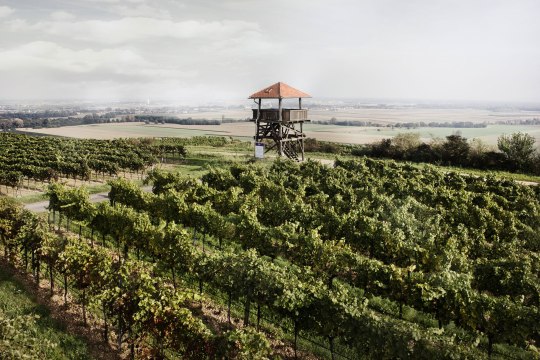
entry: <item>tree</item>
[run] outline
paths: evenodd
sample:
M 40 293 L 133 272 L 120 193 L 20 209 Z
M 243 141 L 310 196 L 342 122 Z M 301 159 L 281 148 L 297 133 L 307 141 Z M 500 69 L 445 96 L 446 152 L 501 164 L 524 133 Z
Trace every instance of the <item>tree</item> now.
M 399 133 L 392 139 L 392 143 L 396 148 L 397 151 L 403 153 L 403 155 L 407 154 L 407 153 L 411 152 L 419 146 L 421 145 L 420 134 L 418 133 Z
M 453 165 L 466 165 L 465 163 L 468 159 L 470 148 L 466 138 L 464 138 L 460 135 L 451 135 L 446 137 L 446 141 L 442 145 L 442 152 L 443 160 Z
M 540 153 L 537 152 L 534 156 L 532 160 L 533 166 L 532 170 L 534 174 L 539 175 L 540 173 Z
M 371 146 L 371 153 L 370 155 L 377 157 L 392 157 L 392 140 L 390 139 L 382 139 L 381 141 L 376 143 Z
M 476 168 L 488 168 L 487 162 L 486 160 L 490 159 L 491 153 L 495 150 L 494 147 L 489 145 L 482 140 L 478 138 L 472 138 L 469 143 L 470 148 L 469 153 L 469 165 Z
M 510 165 L 519 171 L 527 170 L 531 165 L 531 161 L 535 150 L 534 145 L 536 140 L 529 134 L 519 132 L 508 135 L 501 135 L 498 139 L 498 149 L 505 154 L 510 162 L 514 164 Z
M 495 150 L 493 146 L 489 145 L 481 139 L 479 138 L 474 138 L 469 141 L 470 148 L 470 155 L 479 157 L 483 155 L 484 153 Z

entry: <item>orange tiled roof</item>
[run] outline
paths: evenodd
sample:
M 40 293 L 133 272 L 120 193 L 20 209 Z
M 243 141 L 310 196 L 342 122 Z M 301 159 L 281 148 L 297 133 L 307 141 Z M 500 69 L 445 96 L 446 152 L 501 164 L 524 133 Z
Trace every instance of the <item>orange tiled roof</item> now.
M 276 99 L 283 98 L 303 98 L 312 97 L 308 94 L 294 88 L 282 82 L 278 82 L 268 87 L 253 94 L 249 97 L 250 99 L 263 98 L 272 98 Z

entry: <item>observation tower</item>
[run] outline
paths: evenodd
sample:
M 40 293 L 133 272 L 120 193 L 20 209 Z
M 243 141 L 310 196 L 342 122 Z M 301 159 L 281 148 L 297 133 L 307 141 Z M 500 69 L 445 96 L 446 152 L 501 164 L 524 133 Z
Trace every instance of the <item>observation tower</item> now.
M 280 156 L 285 156 L 296 161 L 304 161 L 304 139 L 306 136 L 303 132 L 303 126 L 304 122 L 309 122 L 307 109 L 302 109 L 302 98 L 311 98 L 311 96 L 282 82 L 278 82 L 251 95 L 249 98 L 254 100 L 257 104 L 257 108 L 253 109 L 253 116 L 251 121 L 255 122 L 256 127 L 255 138 L 256 146 L 264 139 L 269 139 L 273 140 L 273 144 L 266 151 L 272 150 L 277 147 L 277 151 Z M 261 109 L 262 99 L 278 99 L 278 108 L 269 108 Z M 298 97 L 298 108 L 282 108 L 282 99 L 292 99 Z

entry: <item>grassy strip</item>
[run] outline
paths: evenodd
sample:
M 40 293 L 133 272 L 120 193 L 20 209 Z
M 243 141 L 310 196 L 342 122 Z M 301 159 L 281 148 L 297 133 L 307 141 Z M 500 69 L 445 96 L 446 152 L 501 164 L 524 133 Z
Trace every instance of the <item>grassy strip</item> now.
M 23 204 L 29 204 L 48 200 L 48 196 L 43 192 L 39 192 L 41 193 L 32 194 L 14 198 L 19 202 Z M 103 185 L 98 185 L 87 187 L 90 194 L 102 193 L 110 191 L 110 186 L 106 184 L 101 184 Z
M 24 286 L 16 280 L 14 278 L 12 270 L 2 262 L 0 262 L 0 312 L 9 318 L 16 319 L 25 315 L 35 315 L 39 316 L 36 321 L 31 324 L 31 328 L 26 329 L 28 333 L 35 334 L 36 339 L 44 343 L 48 342 L 54 344 L 54 346 L 42 349 L 47 353 L 44 354 L 46 359 L 91 359 L 86 344 L 83 340 L 68 333 L 65 326 L 50 317 L 50 312 L 48 308 L 39 304 L 34 296 L 25 290 Z
M 29 204 L 48 200 L 48 198 L 46 194 L 42 192 L 39 192 L 41 193 L 27 195 L 15 198 L 17 201 L 23 204 Z
M 494 171 L 482 170 L 449 166 L 436 166 L 443 171 L 453 171 L 459 173 L 468 174 L 481 177 L 492 175 L 500 179 L 511 179 L 517 181 L 524 181 L 529 182 L 540 183 L 540 176 L 530 175 L 518 173 L 514 173 L 502 171 Z M 430 165 L 424 164 L 410 163 L 416 166 L 423 168 Z

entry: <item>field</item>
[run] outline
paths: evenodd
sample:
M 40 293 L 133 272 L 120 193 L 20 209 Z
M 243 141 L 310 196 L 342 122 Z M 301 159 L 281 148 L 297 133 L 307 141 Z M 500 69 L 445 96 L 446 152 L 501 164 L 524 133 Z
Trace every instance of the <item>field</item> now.
M 146 125 L 142 123 L 120 123 L 85 125 L 69 127 L 38 129 L 24 129 L 25 132 L 79 138 L 108 139 L 123 137 L 184 137 L 213 135 L 214 136 L 229 136 L 246 140 L 252 139 L 254 132 L 254 124 L 250 122 L 232 124 L 228 123 L 221 125 L 176 125 L 172 124 L 154 125 Z M 405 132 L 418 132 L 424 140 L 429 140 L 435 137 L 444 137 L 458 132 L 466 138 L 478 138 L 492 145 L 496 145 L 498 137 L 502 134 L 508 134 L 518 132 L 525 132 L 531 134 L 540 144 L 540 126 L 496 125 L 489 125 L 485 128 L 423 128 L 411 129 L 345 126 L 329 125 L 307 124 L 304 129 L 308 137 L 324 141 L 330 141 L 342 143 L 361 144 L 370 143 Z
M 502 134 L 509 134 L 517 132 L 523 132 L 528 133 L 535 137 L 538 143 L 540 140 L 540 126 L 495 125 L 489 125 L 485 128 L 453 128 L 425 127 L 413 129 L 393 128 L 364 127 L 325 125 L 317 125 L 313 124 L 306 127 L 308 130 L 308 136 L 317 138 L 321 140 L 360 144 L 373 142 L 386 138 L 395 136 L 400 133 L 410 132 L 419 133 L 421 137 L 424 141 L 428 141 L 434 138 L 442 138 L 456 133 L 456 132 L 469 139 L 478 138 L 491 145 L 496 145 L 498 137 Z
M 318 121 L 326 121 L 334 118 L 339 121 L 347 120 L 354 121 L 370 121 L 373 123 L 384 124 L 414 122 L 449 122 L 470 121 L 476 123 L 491 123 L 501 121 L 540 118 L 540 112 L 516 110 L 515 109 L 499 110 L 464 108 L 457 109 L 435 108 L 423 108 L 415 106 L 400 106 L 385 108 L 337 108 L 329 106 L 327 109 L 322 108 L 310 109 L 310 119 Z M 206 119 L 210 120 L 233 119 L 243 119 L 251 117 L 251 110 L 248 109 L 244 110 L 229 110 L 209 112 L 191 112 L 177 115 L 181 118 Z M 285 107 L 296 107 L 296 101 L 286 102 Z

